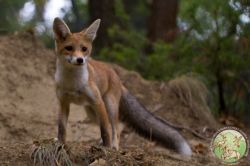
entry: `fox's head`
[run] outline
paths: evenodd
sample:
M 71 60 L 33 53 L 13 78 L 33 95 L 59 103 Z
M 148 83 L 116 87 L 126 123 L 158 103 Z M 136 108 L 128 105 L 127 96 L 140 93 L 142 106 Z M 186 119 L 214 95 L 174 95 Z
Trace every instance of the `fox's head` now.
M 55 39 L 55 45 L 56 53 L 60 61 L 72 65 L 82 65 L 86 63 L 88 59 L 91 54 L 92 48 L 92 43 L 96 36 L 96 34 L 100 24 L 100 19 L 95 20 L 90 26 L 80 32 L 76 33 L 72 33 L 64 21 L 59 18 L 54 18 L 53 28 Z

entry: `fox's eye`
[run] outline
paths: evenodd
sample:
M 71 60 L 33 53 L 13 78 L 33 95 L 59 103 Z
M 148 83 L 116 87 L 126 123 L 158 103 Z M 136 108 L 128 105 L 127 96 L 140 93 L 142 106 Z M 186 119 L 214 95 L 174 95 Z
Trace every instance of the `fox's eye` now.
M 84 52 L 87 51 L 87 47 L 82 47 L 82 51 Z
M 72 51 L 73 49 L 73 47 L 71 46 L 65 46 L 64 48 L 68 51 Z

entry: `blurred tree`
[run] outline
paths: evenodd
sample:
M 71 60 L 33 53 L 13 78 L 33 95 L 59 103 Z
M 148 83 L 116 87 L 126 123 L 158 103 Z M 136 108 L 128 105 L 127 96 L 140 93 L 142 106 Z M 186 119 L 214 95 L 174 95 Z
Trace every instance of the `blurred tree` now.
M 35 18 L 35 22 L 42 22 L 46 21 L 44 19 L 44 14 L 45 4 L 46 4 L 48 0 L 34 0 L 35 8 L 36 12 L 35 16 L 34 20 Z
M 214 0 L 213 2 L 207 1 L 189 0 L 191 1 L 182 1 L 179 12 L 178 25 L 180 32 L 173 42 L 169 43 L 161 42 L 154 43 L 154 50 L 148 55 L 144 64 L 144 69 L 142 74 L 147 77 L 153 79 L 168 79 L 178 74 L 183 74 L 189 72 L 193 72 L 198 73 L 204 76 L 205 80 L 210 87 L 210 90 L 216 98 L 213 103 L 215 103 L 213 108 L 220 114 L 230 115 L 233 111 L 238 117 L 242 111 L 248 109 L 243 115 L 249 115 L 248 101 L 249 97 L 247 97 L 250 93 L 245 90 L 250 83 L 246 78 L 240 77 L 241 73 L 249 73 L 250 55 L 250 42 L 249 38 L 250 34 L 250 19 L 249 12 L 250 8 L 247 3 L 242 3 L 242 0 Z M 244 91 L 246 92 L 236 96 L 237 92 L 234 88 L 236 85 L 241 86 L 240 92 Z M 244 85 L 238 82 L 240 78 Z M 173 58 L 171 55 L 175 55 Z
M 95 19 L 101 18 L 101 23 L 100 28 L 98 32 L 98 38 L 96 38 L 95 43 L 95 51 L 98 53 L 102 47 L 103 48 L 109 46 L 111 46 L 111 41 L 109 40 L 108 33 L 108 29 L 114 25 L 116 21 L 115 16 L 115 0 L 89 0 L 88 2 L 90 21 L 91 24 Z
M 179 1 L 177 0 L 153 0 L 151 4 L 150 10 L 151 12 L 148 22 L 148 35 L 147 33 L 148 39 L 152 42 L 154 42 L 158 40 L 162 40 L 166 42 L 170 42 L 174 40 L 178 31 L 177 22 L 178 7 Z
M 68 25 L 70 28 L 72 32 L 78 32 L 80 31 L 87 25 L 89 17 L 88 8 L 88 2 L 86 1 L 74 0 L 70 0 L 72 6 L 71 7 L 71 11 L 70 9 L 67 13 L 65 10 L 64 20 Z
M 137 1 L 131 0 L 122 0 L 123 2 L 124 10 L 130 19 L 131 20 L 129 20 L 133 27 L 134 28 L 144 32 L 145 31 L 146 31 L 147 24 L 147 20 L 149 13 L 149 6 L 150 6 L 148 1 L 142 0 L 135 0 Z
M 84 9 L 81 8 L 81 4 L 78 4 L 76 0 L 71 0 L 72 7 L 72 11 L 75 17 L 73 18 L 75 18 L 72 24 L 73 24 L 72 30 L 78 30 L 78 31 L 82 29 L 83 25 L 84 21 L 83 23 L 83 18 L 86 18 L 86 16 L 80 14 L 82 13 L 79 11 Z M 79 9 L 80 7 L 80 10 Z
M 247 56 L 246 52 L 250 48 L 246 48 L 240 51 L 242 38 L 246 37 L 245 27 L 249 27 L 249 23 L 244 22 L 241 18 L 242 15 L 246 13 L 242 5 L 236 0 L 226 1 L 228 0 L 216 0 L 212 3 L 207 1 L 200 1 L 192 0 L 188 2 L 182 2 L 183 4 L 180 15 L 181 17 L 183 26 L 188 30 L 187 42 L 193 41 L 193 48 L 184 56 L 190 56 L 190 51 L 192 54 L 196 54 L 194 58 L 200 60 L 197 62 L 204 66 L 194 64 L 196 67 L 196 71 L 206 75 L 206 76 L 210 81 L 212 87 L 217 89 L 215 93 L 218 97 L 218 107 L 219 113 L 228 115 L 234 109 L 231 107 L 232 93 L 229 93 L 233 87 L 232 82 L 238 76 L 240 72 L 249 70 L 249 64 L 250 60 L 249 53 Z
M 19 29 L 21 26 L 19 23 L 18 17 L 20 9 L 21 9 L 27 0 L 14 0 L 8 1 L 4 0 L 0 0 L 0 21 L 1 19 L 0 26 L 0 32 L 4 33 L 8 32 L 12 32 Z

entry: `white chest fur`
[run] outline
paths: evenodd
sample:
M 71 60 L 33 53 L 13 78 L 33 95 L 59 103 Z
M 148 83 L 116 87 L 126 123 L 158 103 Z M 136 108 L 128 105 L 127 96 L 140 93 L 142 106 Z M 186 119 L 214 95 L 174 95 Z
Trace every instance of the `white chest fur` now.
M 76 104 L 80 104 L 84 105 L 88 104 L 86 99 L 87 98 L 86 93 L 86 89 L 89 89 L 88 80 L 89 80 L 89 76 L 88 67 L 87 63 L 81 66 L 67 66 L 63 64 L 62 65 L 58 59 L 56 67 L 55 79 L 57 88 L 57 95 L 60 99 L 75 103 Z

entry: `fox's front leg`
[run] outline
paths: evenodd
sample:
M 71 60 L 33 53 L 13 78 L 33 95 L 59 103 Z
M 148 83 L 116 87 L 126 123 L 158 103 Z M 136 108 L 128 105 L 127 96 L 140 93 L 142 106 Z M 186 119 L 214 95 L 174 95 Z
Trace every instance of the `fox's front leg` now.
M 58 140 L 63 143 L 65 143 L 66 139 L 66 130 L 67 124 L 69 113 L 69 103 L 67 103 L 60 101 L 59 109 L 58 118 Z
M 110 122 L 112 130 L 112 147 L 116 149 L 117 151 L 119 148 L 119 141 L 120 137 L 119 124 L 119 103 L 120 97 L 117 97 L 121 95 L 117 95 L 115 98 L 113 94 L 107 94 L 104 96 L 104 100 L 106 107 L 106 108 L 108 112 Z

